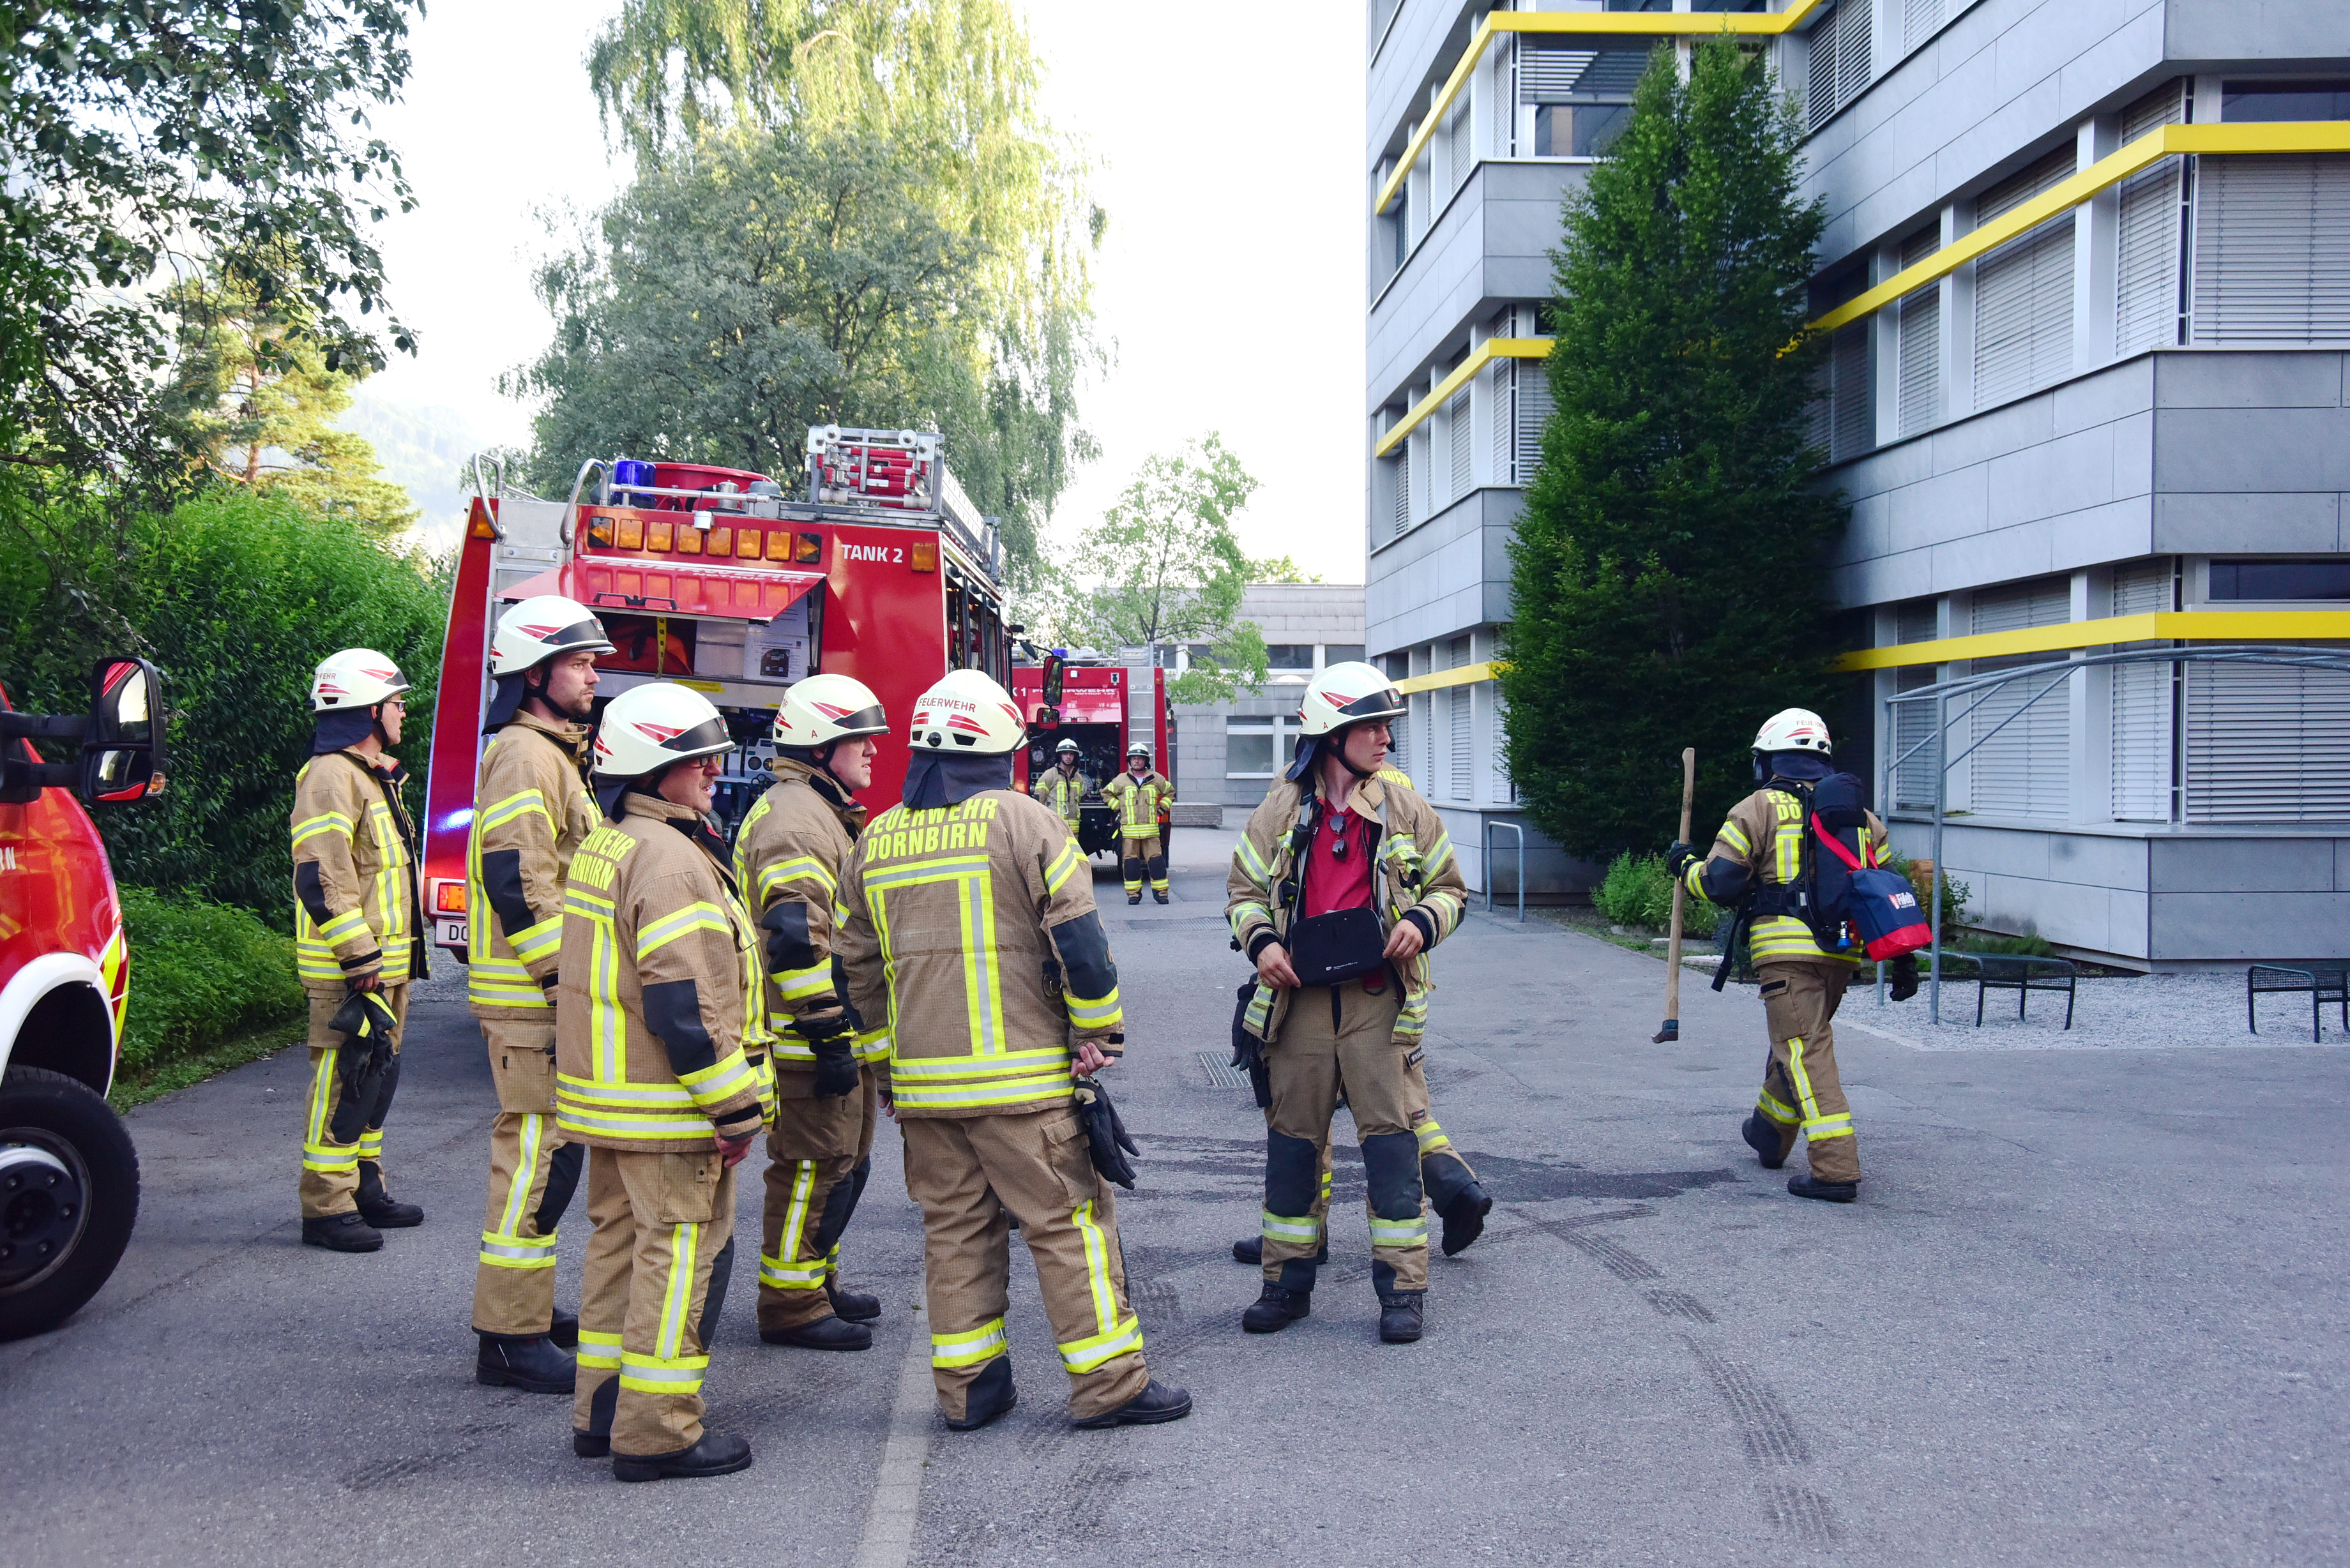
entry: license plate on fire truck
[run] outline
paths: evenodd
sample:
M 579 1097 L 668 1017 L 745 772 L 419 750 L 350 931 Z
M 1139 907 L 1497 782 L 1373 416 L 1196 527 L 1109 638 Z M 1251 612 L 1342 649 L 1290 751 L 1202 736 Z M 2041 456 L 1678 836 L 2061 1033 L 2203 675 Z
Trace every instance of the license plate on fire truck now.
M 435 941 L 437 945 L 464 949 L 469 946 L 468 923 L 465 917 L 448 918 L 442 917 L 435 919 Z

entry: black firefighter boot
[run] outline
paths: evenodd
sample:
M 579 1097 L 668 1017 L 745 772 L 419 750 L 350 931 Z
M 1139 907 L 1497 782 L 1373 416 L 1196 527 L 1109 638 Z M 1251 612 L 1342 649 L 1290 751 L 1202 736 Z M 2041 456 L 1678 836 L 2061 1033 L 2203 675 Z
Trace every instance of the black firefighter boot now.
M 576 1314 L 556 1308 L 552 1311 L 551 1322 L 546 1336 L 553 1344 L 566 1350 L 577 1350 L 578 1331 L 578 1319 Z
M 1424 1291 L 1382 1292 L 1378 1297 L 1381 1308 L 1379 1335 L 1381 1342 L 1394 1344 L 1414 1343 L 1422 1336 Z
M 476 1331 L 480 1343 L 475 1376 L 477 1383 L 493 1386 L 510 1386 L 530 1392 L 569 1395 L 575 1390 L 576 1367 L 573 1356 L 556 1346 L 548 1335 L 503 1335 Z
M 833 1278 L 828 1278 L 825 1287 L 836 1315 L 851 1324 L 868 1324 L 879 1319 L 881 1314 L 881 1304 L 877 1295 L 843 1290 Z
M 1277 1283 L 1266 1282 L 1263 1287 L 1259 1300 L 1245 1310 L 1242 1321 L 1243 1331 L 1252 1334 L 1272 1334 L 1284 1329 L 1293 1322 L 1311 1314 L 1311 1290 L 1290 1290 Z
M 985 1426 L 1016 1407 L 1017 1397 L 1008 1355 L 1001 1355 L 988 1362 L 965 1390 L 965 1413 L 961 1418 L 948 1417 L 944 1422 L 949 1428 L 960 1431 L 972 1430 Z
M 868 1349 L 874 1341 L 871 1328 L 863 1324 L 851 1322 L 831 1313 L 812 1321 L 785 1328 L 761 1328 L 758 1337 L 765 1344 L 830 1351 L 853 1352 Z
M 633 1456 L 611 1453 L 614 1479 L 622 1481 L 645 1481 L 664 1479 L 691 1479 L 730 1474 L 751 1467 L 753 1453 L 745 1438 L 721 1435 L 706 1429 L 702 1438 L 690 1448 L 666 1455 Z
M 1851 1203 L 1856 1199 L 1857 1184 L 1853 1182 L 1825 1182 L 1809 1175 L 1790 1178 L 1786 1189 L 1794 1196 L 1838 1203 Z
M 379 1230 L 414 1227 L 421 1224 L 425 1214 L 419 1205 L 391 1200 L 385 1190 L 380 1167 L 375 1161 L 360 1160 L 359 1164 L 358 1211 L 368 1224 Z
M 1742 1126 L 1742 1136 L 1757 1155 L 1762 1168 L 1775 1170 L 1783 1167 L 1786 1156 L 1783 1150 L 1781 1135 L 1776 1124 L 1773 1122 L 1757 1106 Z
M 371 1227 L 357 1212 L 346 1212 L 317 1218 L 306 1218 L 302 1222 L 302 1243 L 341 1252 L 371 1252 L 380 1250 L 383 1240 L 380 1231 Z

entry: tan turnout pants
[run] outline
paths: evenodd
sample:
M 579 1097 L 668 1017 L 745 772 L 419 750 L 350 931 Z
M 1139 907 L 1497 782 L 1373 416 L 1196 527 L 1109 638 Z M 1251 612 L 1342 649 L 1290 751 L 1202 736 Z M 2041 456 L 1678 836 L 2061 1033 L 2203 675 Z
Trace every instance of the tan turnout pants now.
M 595 1229 L 587 1248 L 577 1362 L 574 1426 L 579 1431 L 609 1436 L 616 1455 L 650 1457 L 680 1452 L 701 1440 L 705 1406 L 701 1391 L 707 1363 L 707 1334 L 721 1312 L 731 1265 L 736 1173 L 723 1167 L 717 1150 L 690 1154 L 630 1153 L 591 1146 L 588 1157 L 588 1216 Z
M 1312 1291 L 1322 1233 L 1326 1150 L 1342 1078 L 1365 1160 L 1375 1292 L 1415 1292 L 1426 1289 L 1428 1232 L 1418 1128 L 1430 1121 L 1419 1047 L 1404 1048 L 1392 1038 L 1401 1002 L 1392 980 L 1378 992 L 1367 992 L 1359 982 L 1303 989 L 1293 995 L 1276 1043 L 1265 1052 L 1274 1101 L 1269 1110 L 1262 1261 L 1265 1281 L 1294 1290 Z
M 1147 837 L 1123 837 L 1121 849 L 1124 888 L 1129 895 L 1140 892 L 1147 873 L 1152 888 L 1158 894 L 1169 891 L 1168 870 L 1164 846 L 1159 837 L 1154 834 Z
M 384 1123 L 397 1082 L 398 1054 L 403 1036 L 409 988 L 405 982 L 385 985 L 380 993 L 400 1025 L 392 1039 L 394 1060 L 376 1106 L 355 1116 L 342 1116 L 342 1083 L 336 1060 L 344 1037 L 328 1025 L 348 999 L 347 990 L 307 987 L 310 1076 L 299 1188 L 300 1213 L 305 1220 L 356 1211 L 361 1160 L 381 1167 Z
M 967 1389 L 991 1362 L 1008 1354 L 1009 1215 L 1016 1215 L 1037 1272 L 1045 1307 L 1071 1388 L 1069 1412 L 1079 1420 L 1116 1408 L 1141 1394 L 1149 1380 L 1140 1324 L 1128 1302 L 1111 1188 L 1095 1173 L 1081 1122 L 1070 1107 L 962 1118 L 901 1117 L 908 1189 L 924 1210 L 925 1285 L 931 1324 L 934 1384 L 943 1414 L 951 1421 L 965 1418 Z
M 584 1148 L 567 1145 L 556 1127 L 555 1029 L 550 1012 L 546 1020 L 480 1019 L 500 1106 L 491 1124 L 490 1171 L 473 1302 L 473 1327 L 479 1333 L 515 1336 L 542 1335 L 553 1323 L 557 1223 L 577 1183 Z
M 1406 1074 L 1416 1097 L 1413 1103 L 1429 1112 L 1415 1130 L 1421 1167 L 1423 1187 L 1433 1204 L 1440 1210 L 1441 1197 L 1463 1183 L 1475 1180 L 1474 1171 L 1434 1118 L 1424 1072 L 1424 1051 L 1417 1048 L 1405 1054 Z M 1326 1239 L 1328 1214 L 1332 1190 L 1334 1139 L 1326 1127 L 1318 1149 L 1318 1184 L 1312 1212 L 1317 1235 Z M 1265 1112 L 1269 1131 L 1273 1121 L 1269 1106 Z M 1342 1097 L 1346 1092 L 1342 1075 L 1339 1087 Z M 1457 1164 L 1457 1170 L 1447 1164 L 1448 1160 Z
M 1855 1136 L 1835 1056 L 1832 1022 L 1855 970 L 1851 964 L 1832 961 L 1785 961 L 1757 964 L 1771 1043 L 1758 1108 L 1779 1129 L 1781 1158 L 1792 1152 L 1799 1130 L 1804 1137 L 1811 1175 L 1823 1182 L 1856 1182 L 1861 1177 Z
M 836 1264 L 837 1245 L 856 1195 L 854 1178 L 869 1074 L 860 1072 L 860 1090 L 843 1096 L 820 1099 L 809 1094 L 813 1072 L 779 1066 L 777 1117 L 768 1135 L 757 1310 L 758 1327 L 764 1331 L 795 1328 L 834 1314 L 825 1286 Z

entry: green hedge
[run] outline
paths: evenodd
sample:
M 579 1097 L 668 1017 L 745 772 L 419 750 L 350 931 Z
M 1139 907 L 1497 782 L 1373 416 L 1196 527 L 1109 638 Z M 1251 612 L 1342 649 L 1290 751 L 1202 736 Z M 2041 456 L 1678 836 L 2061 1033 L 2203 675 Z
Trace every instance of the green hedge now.
M 1613 922 L 1663 931 L 1669 927 L 1673 880 L 1663 857 L 1626 852 L 1616 858 L 1594 897 L 1596 907 Z M 1711 935 L 1721 912 L 1708 900 L 1691 896 L 1686 902 L 1683 918 L 1683 933 L 1702 940 Z
M 289 821 L 294 774 L 307 757 L 313 727 L 307 690 L 317 661 L 342 647 L 369 646 L 391 655 L 412 682 L 406 735 L 398 752 L 418 782 L 409 790 L 411 811 L 420 812 L 449 585 L 442 564 L 386 550 L 346 521 L 318 517 L 288 499 L 254 496 L 231 486 L 162 513 L 111 518 L 92 505 L 60 504 L 0 529 L 0 673 L 18 708 L 72 712 L 86 705 L 88 664 L 101 653 L 142 652 L 161 669 L 169 713 L 169 789 L 150 802 L 95 813 L 120 879 L 192 894 L 253 911 L 276 929 L 291 930 Z
M 211 1050 L 238 1035 L 283 1023 L 299 1035 L 307 1004 L 296 975 L 293 943 L 244 911 L 191 897 L 126 886 L 120 889 L 130 954 L 130 991 L 121 1053 L 122 1070 L 133 1076 Z

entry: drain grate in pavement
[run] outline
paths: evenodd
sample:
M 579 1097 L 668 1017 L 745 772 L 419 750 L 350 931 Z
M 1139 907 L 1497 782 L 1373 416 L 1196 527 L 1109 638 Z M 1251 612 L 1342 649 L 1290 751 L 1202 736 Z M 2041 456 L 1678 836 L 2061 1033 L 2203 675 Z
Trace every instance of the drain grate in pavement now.
M 1217 1052 L 1202 1051 L 1197 1054 L 1200 1063 L 1206 1073 L 1211 1088 L 1245 1089 L 1250 1086 L 1247 1075 L 1231 1065 L 1229 1058 Z

